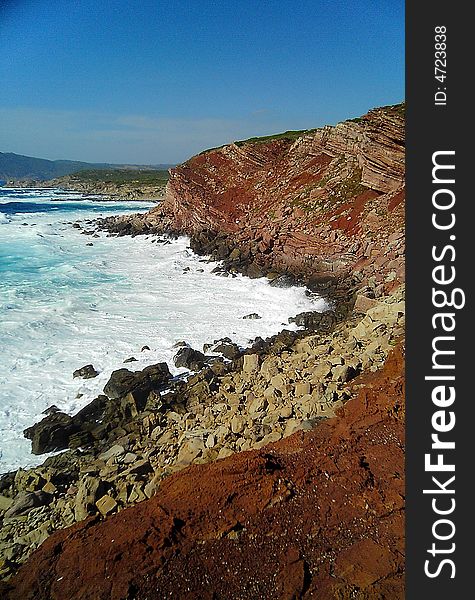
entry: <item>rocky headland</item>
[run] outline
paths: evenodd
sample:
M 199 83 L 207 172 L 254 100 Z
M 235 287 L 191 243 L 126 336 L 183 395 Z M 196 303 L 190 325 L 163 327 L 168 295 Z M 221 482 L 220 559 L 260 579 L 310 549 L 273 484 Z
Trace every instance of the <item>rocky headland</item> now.
M 119 200 L 150 201 L 156 201 L 163 200 L 169 173 L 163 170 L 127 169 L 108 169 L 85 170 L 43 181 L 28 179 L 9 180 L 8 184 L 15 187 L 30 188 L 55 188 L 82 193 L 86 196 L 100 196 L 101 201 L 108 200 L 115 201 Z
M 231 339 L 213 340 L 202 349 L 192 349 L 184 342 L 176 348 L 175 363 L 191 369 L 188 377 L 173 378 L 165 362 L 134 372 L 125 367 L 113 373 L 102 395 L 73 417 L 53 409 L 42 421 L 25 432 L 35 453 L 65 449 L 36 468 L 9 473 L 0 478 L 0 570 L 7 599 L 280 598 L 404 598 L 404 106 L 379 108 L 358 119 L 312 131 L 239 142 L 203 153 L 171 170 L 164 200 L 146 215 L 108 218 L 94 225 L 115 235 L 153 234 L 165 244 L 168 235 L 188 234 L 193 251 L 219 261 L 216 275 L 230 276 L 239 271 L 251 277 L 267 276 L 272 285 L 302 284 L 329 299 L 328 312 L 298 314 L 293 320 L 302 327 L 240 349 Z M 94 378 L 94 366 L 87 365 L 74 375 Z

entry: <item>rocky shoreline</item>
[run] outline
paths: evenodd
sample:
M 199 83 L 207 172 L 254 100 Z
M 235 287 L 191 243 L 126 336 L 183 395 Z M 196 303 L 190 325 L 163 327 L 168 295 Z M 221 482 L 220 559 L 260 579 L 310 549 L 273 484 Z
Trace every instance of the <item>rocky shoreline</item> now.
M 165 187 L 157 189 L 156 187 L 144 187 L 137 189 L 134 185 L 125 189 L 116 185 L 102 184 L 89 184 L 79 185 L 75 183 L 64 181 L 64 178 L 54 180 L 43 181 L 27 180 L 12 180 L 8 182 L 8 187 L 27 189 L 58 189 L 68 192 L 76 192 L 82 194 L 86 198 L 93 201 L 108 202 L 134 201 L 139 202 L 153 202 L 158 203 L 164 200 Z
M 81 193 L 87 196 L 101 196 L 101 201 L 128 201 L 159 202 L 164 199 L 166 183 L 156 184 L 152 184 L 140 182 L 121 183 L 94 181 L 80 181 L 73 175 L 69 175 L 45 181 L 41 181 L 29 179 L 11 180 L 6 184 L 11 187 L 26 188 L 54 188 Z
M 192 371 L 188 378 L 173 378 L 164 362 L 135 373 L 123 368 L 113 373 L 101 396 L 73 417 L 54 411 L 26 433 L 38 453 L 61 447 L 67 451 L 47 459 L 41 466 L 0 477 L 0 571 L 9 599 L 163 598 L 173 588 L 180 598 L 225 597 L 240 581 L 242 598 L 311 597 L 317 588 L 320 598 L 403 598 L 403 425 L 404 251 L 403 203 L 404 195 L 403 124 L 399 107 L 374 110 L 356 123 L 347 122 L 288 143 L 284 141 L 226 147 L 200 155 L 172 171 L 164 202 L 147 214 L 107 218 L 94 225 L 112 235 L 151 235 L 164 242 L 169 235 L 188 234 L 192 250 L 219 262 L 215 271 L 221 276 L 267 277 L 273 286 L 302 285 L 330 300 L 331 309 L 323 313 L 303 313 L 292 320 L 304 329 L 296 332 L 286 330 L 267 340 L 257 339 L 249 348 L 239 348 L 229 339 L 212 341 L 203 350 L 179 346 L 175 360 Z M 238 578 L 209 564 L 221 552 L 230 565 L 246 565 Z M 93 540 L 105 535 L 122 540 L 118 552 L 95 548 Z M 271 561 L 271 548 L 257 540 L 266 536 L 285 553 Z M 315 528 L 303 535 L 297 511 Z M 189 574 L 179 572 L 190 560 L 196 567 Z M 79 567 L 85 584 L 75 588 Z M 79 376 L 94 376 L 91 364 Z M 115 573 L 113 586 L 104 572 Z M 157 537 L 147 552 L 147 539 Z M 240 546 L 247 559 L 235 555 Z M 240 209 L 235 195 L 245 199 Z M 304 200 L 311 209 L 301 212 Z M 83 232 L 94 232 L 89 223 Z

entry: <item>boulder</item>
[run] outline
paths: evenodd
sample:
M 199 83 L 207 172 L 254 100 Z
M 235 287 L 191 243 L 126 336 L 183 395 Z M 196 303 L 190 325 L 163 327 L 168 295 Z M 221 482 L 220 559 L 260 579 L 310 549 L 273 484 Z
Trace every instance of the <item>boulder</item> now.
M 9 509 L 13 503 L 14 500 L 11 498 L 6 496 L 0 495 L 0 512 L 3 512 Z
M 133 372 L 125 368 L 114 371 L 104 388 L 104 392 L 109 398 L 114 399 L 122 398 L 132 391 L 139 390 L 145 394 L 153 390 L 158 389 L 167 383 L 172 377 L 170 372 L 166 363 L 159 363 L 147 367 L 141 371 Z
M 14 483 L 17 471 L 13 471 L 5 473 L 4 475 L 0 475 L 0 493 L 1 493 L 6 490 L 11 486 L 15 484 Z
M 175 356 L 173 360 L 176 367 L 183 367 L 194 371 L 201 369 L 205 365 L 206 361 L 206 356 L 199 351 L 188 346 L 186 347 L 182 347 Z
M 31 509 L 46 505 L 52 500 L 52 496 L 42 491 L 36 491 L 34 492 L 22 492 L 18 494 L 11 505 L 4 514 L 4 518 L 8 518 L 26 515 Z
M 331 311 L 319 312 L 312 311 L 300 313 L 294 317 L 289 317 L 289 323 L 293 323 L 308 330 L 317 330 L 321 332 L 328 333 L 333 330 L 338 321 L 338 318 L 334 311 L 330 310 Z
M 149 392 L 159 388 L 167 384 L 172 377 L 168 367 L 167 363 L 163 362 L 152 365 L 147 366 L 140 372 L 142 381 L 145 386 L 150 386 Z
M 93 366 L 92 364 L 88 364 L 78 369 L 73 372 L 73 377 L 75 378 L 79 377 L 85 379 L 94 378 L 99 374 Z
M 294 394 L 296 398 L 308 395 L 311 393 L 311 385 L 309 382 L 303 381 L 305 382 L 299 382 L 295 384 Z
M 214 344 L 206 344 L 202 347 L 204 352 L 209 351 L 220 354 L 226 358 L 232 360 L 236 358 L 240 355 L 240 351 L 238 345 L 232 342 L 230 338 L 224 338 L 220 340 L 215 340 Z
M 101 420 L 105 411 L 109 401 L 107 396 L 99 395 L 72 417 L 72 421 L 77 427 L 82 428 L 86 425 L 96 425 L 97 421 Z
M 77 522 L 84 519 L 95 511 L 95 504 L 99 498 L 105 495 L 107 491 L 105 484 L 101 480 L 89 475 L 84 475 L 78 484 L 78 489 L 74 503 L 74 515 Z
M 108 515 L 112 512 L 117 508 L 117 504 L 115 500 L 109 495 L 104 495 L 96 502 L 96 506 L 100 513 L 104 516 Z
M 282 288 L 287 288 L 295 285 L 296 281 L 294 276 L 288 274 L 284 274 L 273 278 L 269 285 L 273 287 Z
M 259 314 L 255 313 L 251 313 L 242 317 L 243 319 L 252 320 L 257 320 L 262 318 Z
M 246 274 L 250 279 L 259 278 L 264 276 L 264 272 L 263 270 L 260 266 L 253 262 L 247 267 L 247 271 Z
M 132 372 L 125 368 L 124 368 L 113 371 L 109 380 L 104 387 L 104 392 L 110 399 L 116 399 L 125 396 L 130 391 L 138 387 L 138 381 L 137 374 Z
M 256 354 L 245 354 L 243 357 L 243 372 L 250 373 L 255 372 L 259 370 L 259 356 Z
M 285 349 L 290 348 L 296 340 L 298 336 L 296 332 L 284 329 L 276 335 L 270 338 L 270 347 L 273 353 L 277 354 L 281 351 Z
M 356 298 L 355 304 L 354 308 L 355 312 L 366 313 L 370 309 L 377 305 L 377 300 L 369 297 L 363 294 L 358 294 Z
M 56 412 L 45 417 L 38 423 L 24 430 L 24 436 L 32 441 L 32 453 L 36 455 L 48 452 L 65 449 L 68 447 L 70 436 L 78 431 L 78 426 L 74 424 L 72 417 L 62 412 Z
M 42 412 L 42 414 L 47 415 L 54 414 L 52 413 L 60 412 L 60 410 L 56 405 L 52 405 L 46 409 Z
M 108 460 L 113 457 L 117 457 L 125 453 L 125 450 L 123 446 L 118 444 L 115 444 L 107 450 L 98 456 L 98 459 L 104 461 L 104 462 Z

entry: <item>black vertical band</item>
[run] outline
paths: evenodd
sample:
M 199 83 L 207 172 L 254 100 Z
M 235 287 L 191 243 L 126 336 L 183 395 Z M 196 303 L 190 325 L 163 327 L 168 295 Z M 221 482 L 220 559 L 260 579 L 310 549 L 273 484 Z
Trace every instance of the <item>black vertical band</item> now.
M 471 232 L 475 186 L 470 175 L 475 172 L 468 148 L 474 130 L 473 105 L 469 100 L 472 85 L 475 32 L 468 15 L 468 5 L 464 3 L 434 1 L 430 3 L 410 2 L 406 5 L 407 198 L 406 220 L 407 240 L 406 266 L 407 270 L 407 395 L 407 443 L 406 466 L 407 498 L 406 558 L 408 599 L 429 598 L 433 600 L 463 598 L 471 595 L 472 554 L 471 542 L 475 532 L 471 492 L 475 455 L 475 433 L 473 420 L 475 356 L 470 344 L 474 331 L 473 302 L 469 289 L 474 270 L 471 264 L 475 235 Z

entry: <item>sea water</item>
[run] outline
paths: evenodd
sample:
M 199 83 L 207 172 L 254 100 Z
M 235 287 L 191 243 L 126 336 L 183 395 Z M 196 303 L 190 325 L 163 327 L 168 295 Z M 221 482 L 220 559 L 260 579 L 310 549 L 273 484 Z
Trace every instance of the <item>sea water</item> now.
M 100 393 L 113 370 L 125 367 L 134 371 L 165 360 L 174 374 L 184 371 L 173 366 L 174 343 L 184 340 L 198 350 L 207 342 L 227 336 L 240 345 L 246 345 L 253 337 L 273 335 L 288 324 L 288 317 L 303 311 L 324 309 L 325 301 L 309 299 L 303 288 L 278 289 L 270 286 L 265 278 L 252 280 L 244 277 L 220 277 L 211 272 L 216 265 L 192 253 L 185 237 L 167 244 L 153 243 L 153 236 L 111 237 L 103 233 L 93 237 L 72 226 L 73 222 L 129 212 L 146 212 L 152 204 L 132 202 L 110 202 L 60 190 L 0 188 L 0 472 L 38 464 L 46 458 L 30 455 L 30 442 L 23 437 L 23 430 L 44 417 L 43 411 L 52 405 L 72 415 Z M 73 370 L 92 363 L 100 375 L 88 380 L 73 378 Z M 250 313 L 258 313 L 260 320 L 242 319 Z M 124 364 L 124 360 L 133 356 L 138 361 Z

